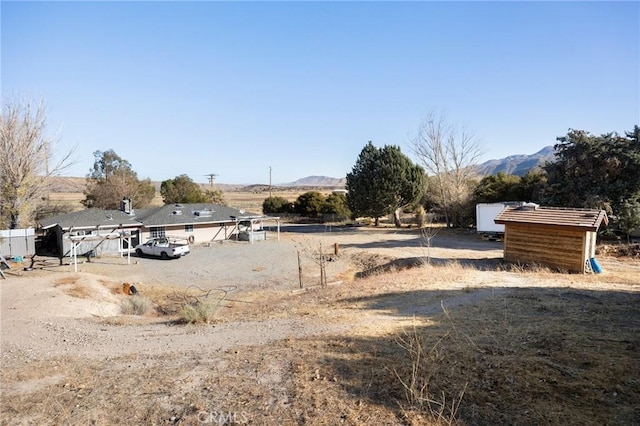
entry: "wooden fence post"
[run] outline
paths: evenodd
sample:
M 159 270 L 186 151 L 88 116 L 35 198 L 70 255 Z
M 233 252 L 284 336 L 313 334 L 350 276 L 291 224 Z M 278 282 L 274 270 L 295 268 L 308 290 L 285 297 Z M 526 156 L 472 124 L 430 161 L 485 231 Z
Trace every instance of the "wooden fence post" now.
M 301 261 L 300 257 L 300 253 L 298 250 L 297 253 L 298 266 L 299 278 L 299 285 L 301 290 L 303 288 L 302 271 Z

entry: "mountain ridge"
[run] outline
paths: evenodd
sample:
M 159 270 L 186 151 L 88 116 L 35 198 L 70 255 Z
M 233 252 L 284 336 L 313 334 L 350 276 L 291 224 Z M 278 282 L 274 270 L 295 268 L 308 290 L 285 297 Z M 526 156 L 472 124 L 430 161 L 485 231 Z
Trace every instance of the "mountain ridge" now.
M 545 163 L 554 161 L 554 157 L 555 150 L 554 146 L 547 146 L 532 155 L 520 154 L 508 156 L 501 159 L 495 159 L 489 160 L 476 166 L 478 173 L 483 176 L 494 175 L 500 172 L 521 176 L 524 176 L 527 172 L 536 170 L 541 168 Z
M 532 155 L 520 154 L 508 156 L 501 159 L 494 159 L 486 161 L 476 166 L 477 174 L 484 176 L 496 174 L 500 172 L 522 176 L 529 171 L 539 169 L 548 161 L 554 161 L 554 154 L 555 150 L 553 146 L 547 146 Z M 293 182 L 274 184 L 273 187 L 284 188 L 344 188 L 346 184 L 346 177 L 338 178 L 315 175 L 299 178 Z M 86 178 L 74 177 L 56 177 L 54 187 L 51 192 L 66 192 L 70 193 L 83 192 L 86 182 Z M 269 188 L 267 184 L 235 184 L 215 183 L 215 187 L 223 191 L 231 191 L 254 190 L 259 187 Z M 210 189 L 210 183 L 198 183 L 202 189 Z M 152 181 L 159 192 L 161 181 Z
M 342 178 L 336 178 L 324 176 L 314 176 L 305 177 L 292 182 L 279 184 L 277 186 L 295 187 L 300 186 L 321 186 L 344 187 L 346 184 L 346 177 Z

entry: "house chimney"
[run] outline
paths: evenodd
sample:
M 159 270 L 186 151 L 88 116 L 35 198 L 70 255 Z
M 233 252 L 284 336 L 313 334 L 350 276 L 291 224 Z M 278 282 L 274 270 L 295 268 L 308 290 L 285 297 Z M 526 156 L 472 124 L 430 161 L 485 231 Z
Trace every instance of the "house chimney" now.
M 123 197 L 123 198 L 120 204 L 120 210 L 125 213 L 131 216 L 135 214 L 133 209 L 132 207 L 132 203 L 131 199 L 127 197 Z

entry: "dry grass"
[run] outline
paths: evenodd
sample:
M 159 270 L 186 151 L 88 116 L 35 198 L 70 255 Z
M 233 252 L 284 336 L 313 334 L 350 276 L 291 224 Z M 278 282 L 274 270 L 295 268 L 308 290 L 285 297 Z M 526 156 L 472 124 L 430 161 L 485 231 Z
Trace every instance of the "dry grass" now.
M 563 288 L 515 289 L 459 308 L 452 312 L 415 314 L 426 321 L 421 325 L 389 335 L 339 337 L 310 342 L 297 342 L 297 347 L 307 346 L 300 364 L 307 382 L 329 381 L 320 392 L 317 385 L 304 396 L 315 401 L 322 399 L 324 406 L 334 406 L 355 424 L 392 418 L 411 424 L 447 424 L 451 422 L 466 424 L 638 424 L 640 412 L 636 407 L 640 401 L 640 364 L 637 360 L 640 294 L 611 291 L 580 291 Z M 433 295 L 428 291 L 408 291 L 404 295 L 379 293 L 359 301 L 363 308 L 386 312 L 402 298 L 414 301 L 416 306 L 431 303 Z M 438 291 L 443 300 L 459 297 L 460 291 Z M 406 309 L 395 309 L 399 318 L 407 314 Z M 311 387 L 300 376 L 298 387 Z M 331 421 L 315 421 L 319 424 L 329 424 L 340 419 L 333 417 Z M 334 376 L 342 386 L 333 386 Z M 355 409 L 362 403 L 365 409 Z
M 145 315 L 152 309 L 153 303 L 149 298 L 142 296 L 134 295 L 121 301 L 120 306 L 122 314 L 127 315 Z
M 2 367 L 3 397 L 0 422 L 30 424 L 203 424 L 203 417 L 211 424 L 247 423 L 269 425 L 401 424 L 414 425 L 469 424 L 640 424 L 640 366 L 637 355 L 640 344 L 640 293 L 597 288 L 599 284 L 626 279 L 629 268 L 593 276 L 566 275 L 544 270 L 490 270 L 491 278 L 517 283 L 545 283 L 545 287 L 475 288 L 471 284 L 488 273 L 456 262 L 407 268 L 388 268 L 347 283 L 297 294 L 253 295 L 254 304 L 237 306 L 224 318 L 269 318 L 279 315 L 291 318 L 314 318 L 320 325 L 336 321 L 351 325 L 346 331 L 215 352 L 204 347 L 196 352 L 181 352 L 178 347 L 156 356 L 137 355 L 100 360 L 65 358 L 26 362 Z M 165 307 L 169 316 L 181 301 L 203 299 L 201 290 L 179 291 L 171 286 L 135 284 L 145 295 Z M 374 269 L 394 259 L 379 258 L 367 266 Z M 574 289 L 567 286 L 589 285 L 593 289 Z M 59 285 L 74 285 L 71 279 Z
M 202 323 L 207 324 L 212 322 L 218 307 L 218 303 L 205 300 L 199 300 L 192 303 L 186 303 L 181 306 L 179 313 L 179 317 L 182 322 L 191 323 Z
M 154 311 L 162 317 L 188 323 L 211 323 L 220 304 L 226 294 L 225 290 L 203 290 L 193 286 L 186 289 L 175 285 L 138 283 L 134 284 L 140 293 L 132 296 L 127 295 L 119 301 L 120 310 L 123 315 L 129 315 L 146 316 Z M 79 274 L 66 276 L 56 280 L 54 285 L 64 291 L 67 295 L 84 299 L 92 299 L 101 300 L 107 291 L 113 295 L 123 295 L 123 287 L 121 282 L 90 278 Z M 108 318 L 103 321 L 112 324 L 128 325 L 132 323 L 125 318 L 118 319 Z M 155 311 L 151 310 L 155 307 Z
M 408 362 L 392 369 L 404 391 L 404 399 L 411 409 L 425 413 L 437 423 L 450 425 L 457 423 L 458 412 L 466 390 L 467 384 L 461 389 L 458 395 L 449 400 L 453 396 L 447 394 L 443 391 L 435 394 L 431 387 L 432 379 L 449 373 L 446 369 L 447 348 L 452 340 L 460 339 L 454 327 L 441 337 L 429 335 L 421 332 L 415 326 L 409 331 L 405 330 L 397 339 L 397 344 L 404 350 Z

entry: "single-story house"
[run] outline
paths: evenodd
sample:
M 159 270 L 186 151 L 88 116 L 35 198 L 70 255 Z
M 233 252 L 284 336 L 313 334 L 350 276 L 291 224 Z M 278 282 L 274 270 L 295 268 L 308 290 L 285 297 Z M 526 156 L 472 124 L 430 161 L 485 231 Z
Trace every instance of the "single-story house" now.
M 187 204 L 171 204 L 153 208 L 133 211 L 128 204 L 123 203 L 122 210 L 105 210 L 93 208 L 41 220 L 40 227 L 45 233 L 43 240 L 44 252 L 62 257 L 71 256 L 74 242 L 78 256 L 91 252 L 97 255 L 104 253 L 125 253 L 140 243 L 155 237 L 167 237 L 182 238 L 192 243 L 204 243 L 234 238 L 252 242 L 267 238 L 263 227 L 264 221 L 278 221 L 278 236 L 279 234 L 279 218 L 253 214 L 222 205 L 209 203 Z
M 138 211 L 135 216 L 143 225 L 141 233 L 142 241 L 150 238 L 167 236 L 187 239 L 191 243 L 202 243 L 229 239 L 234 238 L 240 239 L 239 234 L 251 230 L 256 232 L 262 229 L 262 220 L 275 219 L 246 212 L 222 205 L 207 203 L 193 203 L 191 204 L 169 204 L 154 208 Z
M 591 270 L 591 261 L 595 256 L 596 237 L 599 226 L 603 223 L 608 225 L 608 218 L 604 210 L 577 209 L 565 208 L 541 207 L 532 203 L 526 203 L 522 206 L 506 207 L 495 219 L 495 223 L 505 225 L 504 244 L 504 259 L 511 262 L 537 263 L 565 269 L 569 271 L 583 273 Z
M 92 252 L 96 255 L 103 253 L 123 253 L 129 250 L 129 240 L 132 248 L 140 242 L 140 231 L 143 225 L 135 217 L 120 210 L 104 210 L 96 208 L 91 208 L 40 220 L 39 226 L 44 233 L 41 251 L 61 257 L 71 256 L 74 241 L 78 255 Z

